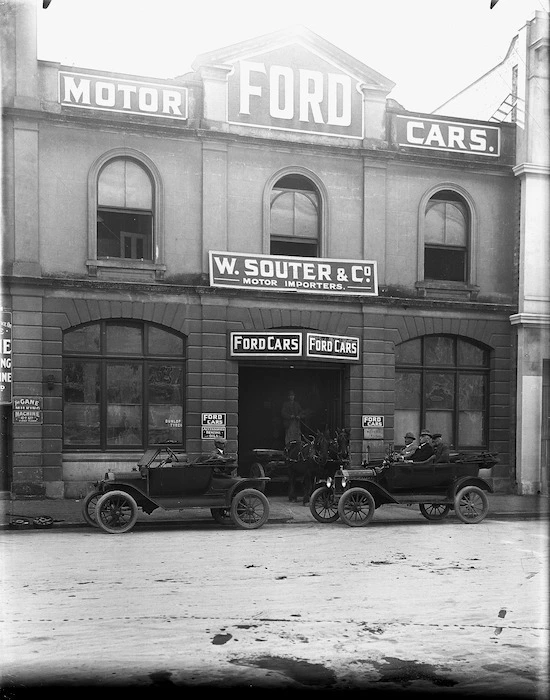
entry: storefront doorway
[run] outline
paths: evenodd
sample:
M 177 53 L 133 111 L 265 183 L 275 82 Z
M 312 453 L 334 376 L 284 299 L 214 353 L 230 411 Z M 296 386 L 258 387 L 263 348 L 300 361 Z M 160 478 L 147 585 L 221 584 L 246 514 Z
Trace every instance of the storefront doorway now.
M 343 382 L 345 370 L 344 366 L 301 364 L 296 363 L 292 365 L 267 365 L 241 366 L 239 370 L 239 438 L 238 442 L 239 462 L 243 465 L 252 459 L 251 450 L 257 448 L 284 449 L 284 430 L 281 414 L 282 405 L 291 389 L 295 391 L 296 399 L 306 414 L 302 422 L 302 431 L 306 434 L 327 428 L 332 431 L 337 427 L 343 427 Z

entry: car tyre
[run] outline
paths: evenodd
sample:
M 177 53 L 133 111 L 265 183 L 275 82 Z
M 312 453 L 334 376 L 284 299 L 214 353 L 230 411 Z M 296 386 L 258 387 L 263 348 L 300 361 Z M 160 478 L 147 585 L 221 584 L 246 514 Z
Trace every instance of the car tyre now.
M 457 493 L 454 500 L 454 509 L 457 516 L 462 522 L 469 524 L 476 524 L 482 521 L 486 517 L 488 510 L 488 499 L 483 489 L 476 486 L 466 486 Z
M 336 522 L 340 517 L 338 510 L 338 504 L 333 490 L 325 485 L 316 489 L 311 495 L 309 505 L 310 511 L 313 517 L 320 523 L 329 523 Z
M 447 516 L 450 511 L 450 506 L 446 504 L 438 503 L 433 503 L 429 504 L 420 504 L 419 506 L 421 514 L 428 520 L 433 521 L 442 520 Z
M 375 502 L 373 497 L 366 489 L 358 487 L 354 487 L 345 491 L 340 498 L 338 504 L 338 512 L 343 522 L 347 525 L 353 527 L 358 527 L 367 525 L 373 518 L 376 507 Z
M 219 524 L 223 525 L 227 525 L 232 524 L 231 513 L 229 508 L 211 508 L 211 514 L 214 520 Z
M 127 532 L 132 529 L 137 520 L 138 514 L 138 507 L 134 498 L 129 494 L 123 491 L 113 490 L 105 493 L 98 500 L 96 507 L 96 521 L 98 526 L 106 532 L 110 534 L 121 534 Z
M 102 492 L 94 491 L 87 494 L 82 505 L 82 516 L 87 524 L 93 527 L 99 527 L 96 520 L 96 507 Z
M 230 514 L 234 525 L 241 529 L 256 529 L 264 525 L 267 521 L 269 517 L 269 503 L 267 498 L 262 492 L 252 488 L 248 488 L 238 492 L 232 499 Z

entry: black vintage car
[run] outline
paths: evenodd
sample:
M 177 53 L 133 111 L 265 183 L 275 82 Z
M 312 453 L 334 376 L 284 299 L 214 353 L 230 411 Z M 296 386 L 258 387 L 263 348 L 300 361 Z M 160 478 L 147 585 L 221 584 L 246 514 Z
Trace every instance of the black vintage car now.
M 112 534 L 128 532 L 136 523 L 139 508 L 148 515 L 158 508 L 170 511 L 178 511 L 195 507 L 209 507 L 212 517 L 221 524 L 232 524 L 241 529 L 256 529 L 265 524 L 269 516 L 269 502 L 261 489 L 269 479 L 265 477 L 250 479 L 237 476 L 233 464 L 235 460 L 230 458 L 213 458 L 206 456 L 189 463 L 186 454 L 175 452 L 170 446 L 160 445 L 155 448 L 147 450 L 134 468 L 126 472 L 107 472 L 104 477 L 84 499 L 82 513 L 84 520 L 90 525 Z
M 433 457 L 424 462 L 409 462 L 398 459 L 391 453 L 380 464 L 358 468 L 342 469 L 317 487 L 310 498 L 310 511 L 314 518 L 321 523 L 331 523 L 340 519 L 348 526 L 365 526 L 372 520 L 376 508 L 384 504 L 418 504 L 421 513 L 427 520 L 442 520 L 453 508 L 457 517 L 464 523 L 479 523 L 486 517 L 488 510 L 488 499 L 486 494 L 492 492 L 491 485 L 479 476 L 479 469 L 489 469 L 499 461 L 494 453 L 483 452 L 474 454 L 454 454 L 448 463 L 435 463 Z

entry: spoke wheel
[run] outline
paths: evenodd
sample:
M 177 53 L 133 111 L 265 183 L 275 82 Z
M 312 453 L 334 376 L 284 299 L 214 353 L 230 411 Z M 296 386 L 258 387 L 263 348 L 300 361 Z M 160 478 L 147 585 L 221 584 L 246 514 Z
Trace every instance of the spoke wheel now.
M 231 519 L 236 526 L 242 529 L 256 529 L 262 526 L 267 522 L 269 515 L 269 502 L 263 493 L 255 489 L 249 488 L 238 492 L 234 497 L 231 504 Z
M 488 510 L 488 500 L 486 494 L 481 488 L 474 486 L 467 486 L 460 490 L 455 497 L 454 506 L 455 512 L 458 518 L 463 522 L 469 524 L 475 524 L 480 522 L 486 517 Z
M 368 491 L 359 487 L 355 487 L 347 490 L 340 498 L 338 505 L 338 512 L 343 522 L 347 525 L 353 527 L 365 526 L 372 520 L 376 508 L 374 499 Z
M 218 523 L 224 525 L 228 525 L 232 523 L 231 514 L 229 508 L 211 508 L 211 513 L 214 520 Z
M 450 506 L 446 504 L 439 503 L 431 504 L 419 504 L 420 511 L 425 518 L 432 521 L 444 519 L 450 511 Z
M 249 474 L 250 478 L 261 478 L 265 477 L 265 471 L 263 466 L 260 463 L 256 462 L 251 465 Z M 255 487 L 258 491 L 265 492 L 266 486 L 266 482 L 260 480 Z
M 132 529 L 138 517 L 138 509 L 137 504 L 133 497 L 127 493 L 122 491 L 110 491 L 99 497 L 96 507 L 96 521 L 98 526 L 106 532 L 113 534 L 119 534 L 124 533 Z
M 82 515 L 86 523 L 91 526 L 95 527 L 99 527 L 96 520 L 96 509 L 97 503 L 101 494 L 100 492 L 89 492 L 86 496 L 83 502 L 82 507 Z
M 337 521 L 340 516 L 338 512 L 338 504 L 335 498 L 333 489 L 323 485 L 314 491 L 310 498 L 309 506 L 311 514 L 318 522 L 325 523 L 331 523 Z

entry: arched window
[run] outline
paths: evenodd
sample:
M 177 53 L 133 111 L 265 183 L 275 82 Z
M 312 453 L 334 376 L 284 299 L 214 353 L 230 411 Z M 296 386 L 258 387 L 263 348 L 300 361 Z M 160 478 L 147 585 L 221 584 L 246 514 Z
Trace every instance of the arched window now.
M 487 349 L 468 340 L 456 336 L 430 335 L 400 343 L 395 349 L 396 380 L 395 387 L 395 443 L 401 444 L 406 431 L 413 431 L 417 436 L 422 428 L 442 433 L 444 441 L 458 449 L 483 448 L 488 445 L 488 400 L 489 354 Z
M 424 279 L 429 280 L 442 280 L 462 282 L 467 282 L 470 238 L 470 223 L 467 205 L 459 194 L 450 190 L 442 190 L 433 195 L 428 201 L 425 213 L 424 230 Z
M 65 447 L 108 451 L 120 449 L 145 449 L 150 445 L 170 440 L 181 446 L 183 442 L 184 366 L 185 344 L 183 336 L 151 324 L 122 320 L 116 321 L 106 320 L 76 327 L 65 332 L 63 339 L 63 439 Z
M 270 253 L 274 255 L 284 255 L 308 257 L 318 257 L 320 250 L 319 242 L 320 228 L 320 198 L 319 193 L 314 183 L 306 177 L 298 174 L 289 174 L 279 179 L 272 188 L 270 204 Z
M 108 162 L 100 171 L 97 184 L 97 259 L 112 258 L 120 258 L 130 260 L 152 261 L 154 247 L 153 188 L 150 176 L 140 164 L 128 158 L 118 158 Z

